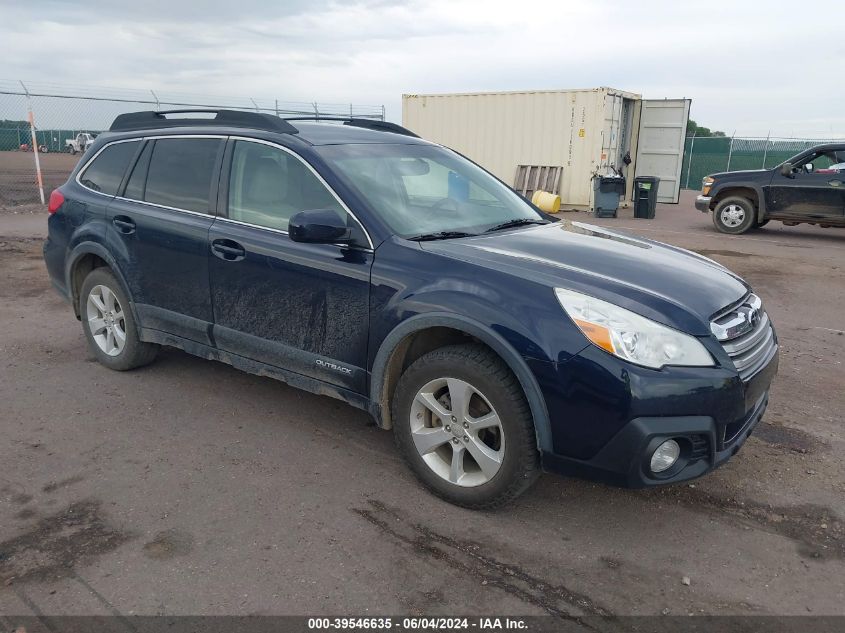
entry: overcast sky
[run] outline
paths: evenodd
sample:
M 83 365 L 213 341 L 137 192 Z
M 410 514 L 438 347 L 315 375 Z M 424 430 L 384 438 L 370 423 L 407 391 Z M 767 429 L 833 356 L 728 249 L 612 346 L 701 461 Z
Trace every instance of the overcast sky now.
M 650 98 L 691 97 L 693 118 L 703 125 L 741 135 L 845 137 L 845 10 L 840 0 L 802 2 L 781 0 L 684 2 L 680 0 L 609 0 L 411 1 L 376 0 L 359 2 L 312 0 L 181 2 L 177 0 L 90 0 L 82 2 L 0 0 L 0 79 L 124 88 L 140 88 L 191 94 L 238 95 L 289 100 L 386 105 L 389 120 L 401 121 L 401 94 L 615 86 Z

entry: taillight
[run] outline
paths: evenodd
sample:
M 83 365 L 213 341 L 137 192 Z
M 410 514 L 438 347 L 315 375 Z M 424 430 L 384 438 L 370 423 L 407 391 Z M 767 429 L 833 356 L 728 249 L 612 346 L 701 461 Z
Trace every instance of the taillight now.
M 48 209 L 48 213 L 52 214 L 56 212 L 61 206 L 65 202 L 65 198 L 60 190 L 56 189 L 51 192 L 49 199 Z

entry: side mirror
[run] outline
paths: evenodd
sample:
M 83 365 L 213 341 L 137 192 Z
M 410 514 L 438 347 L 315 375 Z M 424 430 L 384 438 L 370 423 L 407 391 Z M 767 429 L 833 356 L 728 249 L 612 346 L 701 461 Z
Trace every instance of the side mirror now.
M 781 165 L 780 171 L 781 175 L 785 177 L 792 178 L 793 176 L 793 166 L 790 162 L 786 162 Z
M 331 244 L 338 243 L 348 243 L 352 241 L 352 233 L 346 222 L 336 211 L 329 209 L 318 209 L 301 211 L 290 218 L 288 230 L 290 238 L 295 242 Z

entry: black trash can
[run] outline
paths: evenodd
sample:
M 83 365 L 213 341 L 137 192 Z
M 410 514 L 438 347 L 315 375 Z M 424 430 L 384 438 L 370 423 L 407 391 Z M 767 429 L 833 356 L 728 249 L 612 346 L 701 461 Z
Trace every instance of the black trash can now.
M 655 216 L 659 178 L 652 176 L 641 176 L 635 178 L 634 185 L 634 218 L 653 219 Z
M 594 192 L 593 203 L 593 209 L 595 217 L 616 217 L 620 199 L 625 194 L 625 179 L 620 176 L 603 176 L 595 175 L 593 181 L 593 188 Z

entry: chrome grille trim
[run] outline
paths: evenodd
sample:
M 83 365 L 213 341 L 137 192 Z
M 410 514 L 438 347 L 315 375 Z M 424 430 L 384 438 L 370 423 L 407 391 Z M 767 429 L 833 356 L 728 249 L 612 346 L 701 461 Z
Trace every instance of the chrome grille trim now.
M 768 316 L 765 312 L 763 316 L 754 330 L 748 334 L 732 341 L 724 341 L 722 344 L 727 353 L 731 356 L 739 355 L 758 344 L 762 338 L 771 333 Z
M 769 317 L 762 308 L 762 301 L 755 294 L 749 294 L 742 302 L 721 312 L 711 323 L 711 330 L 721 344 L 732 361 L 742 380 L 748 380 L 768 362 L 777 350 L 777 345 Z

